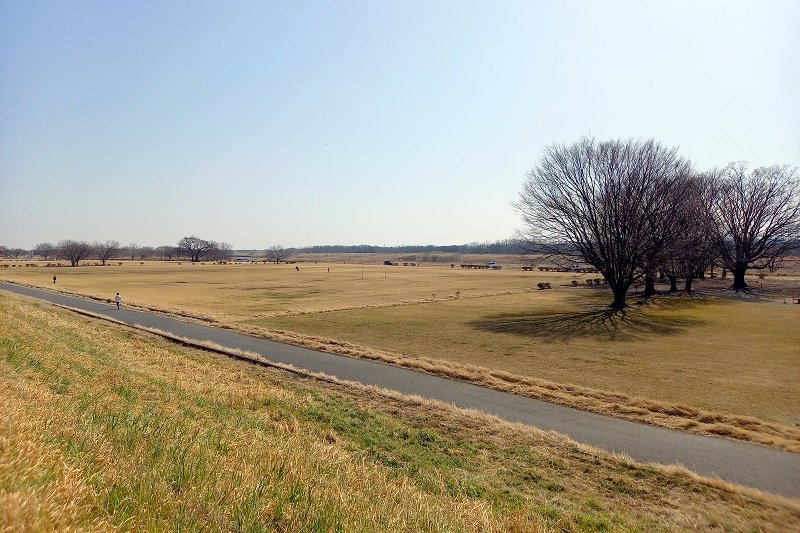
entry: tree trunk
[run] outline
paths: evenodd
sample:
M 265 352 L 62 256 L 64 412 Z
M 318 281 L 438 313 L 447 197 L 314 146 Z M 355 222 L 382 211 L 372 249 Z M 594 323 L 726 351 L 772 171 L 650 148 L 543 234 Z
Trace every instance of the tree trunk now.
M 734 280 L 732 288 L 736 291 L 744 290 L 748 290 L 748 286 L 745 280 L 745 274 L 747 270 L 746 265 L 738 264 L 732 269 Z
M 670 275 L 666 277 L 668 278 L 670 283 L 670 287 L 669 292 L 671 293 L 678 292 L 677 281 L 677 277 L 673 275 Z
M 685 282 L 684 292 L 690 295 L 693 291 L 692 287 L 692 283 L 694 278 L 695 277 L 690 275 L 686 277 Z
M 655 285 L 655 277 L 653 273 L 647 273 L 645 277 L 645 287 L 643 295 L 644 298 L 648 298 L 656 294 Z
M 621 283 L 607 284 L 611 289 L 611 291 L 614 295 L 614 300 L 608 307 L 615 310 L 620 311 L 629 306 L 625 300 L 625 299 L 632 284 L 623 282 Z
M 612 287 L 612 291 L 614 296 L 614 300 L 609 307 L 615 310 L 624 310 L 627 306 L 626 299 L 626 295 L 628 288 L 627 286 L 623 287 Z

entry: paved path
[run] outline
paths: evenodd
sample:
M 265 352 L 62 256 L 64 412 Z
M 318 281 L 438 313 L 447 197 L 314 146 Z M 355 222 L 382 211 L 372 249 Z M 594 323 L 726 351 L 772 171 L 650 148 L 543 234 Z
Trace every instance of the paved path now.
M 639 461 L 683 465 L 700 474 L 716 476 L 728 481 L 796 498 L 800 497 L 800 455 L 746 443 L 670 430 L 599 415 L 528 398 L 416 372 L 381 363 L 324 353 L 274 342 L 235 332 L 183 321 L 160 315 L 123 308 L 117 311 L 116 305 L 0 282 L 0 289 L 109 316 L 126 323 L 156 328 L 186 338 L 209 341 L 225 346 L 257 353 L 270 360 L 363 383 L 451 403 L 459 407 L 477 409 L 506 419 L 565 434 L 577 441 L 615 452 L 623 453 Z

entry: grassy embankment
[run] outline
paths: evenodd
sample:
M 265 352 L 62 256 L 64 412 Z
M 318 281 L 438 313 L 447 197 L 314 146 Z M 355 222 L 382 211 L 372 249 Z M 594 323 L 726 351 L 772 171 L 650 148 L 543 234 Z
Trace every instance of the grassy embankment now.
M 731 487 L 680 471 L 641 465 L 582 447 L 557 436 L 446 406 L 352 385 L 323 382 L 291 373 L 255 367 L 208 352 L 178 346 L 157 337 L 97 321 L 5 294 L 0 297 L 0 464 L 0 531 L 210 529 L 221 530 L 358 531 L 653 531 L 722 529 L 728 531 L 783 530 L 800 528 L 800 507 L 794 502 Z
M 589 410 L 665 426 L 750 440 L 791 450 L 800 450 L 800 392 L 795 385 L 800 377 L 800 358 L 796 349 L 800 334 L 794 326 L 800 316 L 800 307 L 769 302 L 733 301 L 722 298 L 663 298 L 621 316 L 608 314 L 604 306 L 609 295 L 598 289 L 562 287 L 590 276 L 515 271 L 468 271 L 443 267 L 398 267 L 366 266 L 361 280 L 361 265 L 300 265 L 299 273 L 292 265 L 212 265 L 138 264 L 109 267 L 3 269 L 3 277 L 46 286 L 54 271 L 59 277 L 57 287 L 84 294 L 111 295 L 119 289 L 128 302 L 208 320 L 279 340 L 348 355 L 378 358 L 436 374 L 441 374 Z M 550 281 L 556 290 L 539 292 L 527 290 L 538 281 Z M 766 278 L 767 287 L 787 280 Z M 713 283 L 701 282 L 696 285 L 701 290 Z

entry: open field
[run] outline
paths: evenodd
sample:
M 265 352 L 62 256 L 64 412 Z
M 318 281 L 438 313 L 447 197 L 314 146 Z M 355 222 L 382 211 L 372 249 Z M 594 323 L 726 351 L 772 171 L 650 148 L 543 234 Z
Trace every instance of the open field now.
M 454 297 L 458 290 L 465 297 L 497 292 L 520 291 L 532 287 L 532 275 L 521 276 L 519 270 L 477 271 L 444 266 L 390 267 L 340 263 L 287 265 L 261 264 L 230 264 L 226 265 L 161 262 L 126 262 L 121 266 L 95 267 L 91 266 L 52 268 L 42 266 L 35 268 L 0 268 L 0 278 L 52 287 L 53 274 L 58 278 L 55 287 L 85 294 L 113 296 L 119 290 L 128 302 L 178 308 L 238 321 L 251 319 L 256 316 L 369 306 L 381 306 L 429 300 L 435 295 L 439 298 Z M 567 284 L 572 276 L 562 274 L 562 278 Z
M 130 531 L 170 529 L 348 531 L 708 531 L 794 530 L 800 527 L 799 503 L 699 478 L 681 470 L 643 465 L 582 447 L 560 437 L 447 406 L 342 383 L 329 383 L 290 373 L 250 366 L 210 352 L 182 347 L 151 335 L 97 321 L 4 293 L 0 301 L 0 418 L 0 531 Z
M 657 424 L 737 437 L 793 450 L 800 444 L 800 392 L 796 385 L 800 377 L 800 333 L 797 329 L 800 306 L 783 304 L 783 297 L 799 292 L 797 278 L 790 276 L 766 277 L 754 297 L 742 300 L 713 296 L 726 293 L 717 279 L 696 282 L 703 296 L 694 298 L 662 297 L 645 306 L 634 307 L 623 317 L 605 311 L 610 296 L 600 288 L 570 287 L 572 280 L 582 281 L 595 275 L 530 272 L 517 270 L 475 271 L 443 266 L 394 267 L 333 263 L 291 265 L 200 265 L 154 262 L 119 266 L 64 268 L 3 268 L 0 274 L 3 278 L 49 287 L 55 272 L 59 289 L 108 298 L 120 290 L 125 302 L 219 321 L 233 327 L 271 336 L 267 330 L 284 330 L 315 339 L 287 335 L 285 340 L 354 356 L 378 353 L 387 360 L 405 359 L 412 368 L 417 360 L 421 369 L 479 382 L 501 389 L 505 385 L 480 381 L 491 374 L 502 373 L 534 382 L 532 389 L 562 384 L 560 393 L 529 394 L 583 408 Z M 782 427 L 761 438 L 737 434 L 730 425 L 753 429 L 749 417 Z M 516 379 L 502 378 L 510 390 L 529 395 Z M 540 280 L 552 283 L 553 291 L 530 291 Z M 352 343 L 354 347 L 325 342 L 325 338 Z M 459 373 L 451 370 L 460 364 L 472 370 Z M 682 415 L 697 408 L 712 411 Z M 785 444 L 773 443 L 776 434 Z M 651 406 L 651 401 L 668 404 Z
M 711 299 L 665 298 L 643 309 L 631 311 L 625 318 L 610 315 L 601 307 L 607 297 L 586 290 L 578 294 L 528 293 L 460 301 L 447 301 L 421 305 L 288 316 L 251 321 L 260 326 L 340 339 L 406 355 L 418 355 L 501 370 L 514 374 L 626 393 L 635 396 L 754 416 L 788 424 L 800 424 L 800 355 L 797 350 L 800 336 L 795 328 L 800 316 L 800 309 L 790 306 Z

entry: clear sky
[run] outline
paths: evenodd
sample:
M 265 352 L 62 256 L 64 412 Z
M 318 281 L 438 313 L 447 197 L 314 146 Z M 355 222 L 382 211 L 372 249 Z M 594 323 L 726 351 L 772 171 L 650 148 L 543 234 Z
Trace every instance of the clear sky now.
M 25 248 L 66 238 L 163 245 L 191 234 L 245 248 L 323 244 L 452 244 L 509 238 L 521 222 L 510 204 L 546 145 L 592 135 L 601 138 L 653 137 L 676 147 L 701 169 L 746 159 L 752 166 L 800 163 L 800 1 L 782 1 L 408 1 L 152 1 L 0 0 L 0 245 Z

